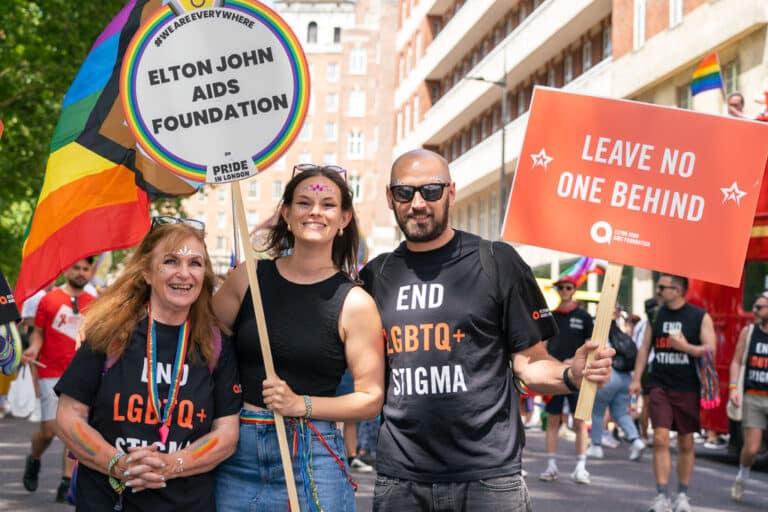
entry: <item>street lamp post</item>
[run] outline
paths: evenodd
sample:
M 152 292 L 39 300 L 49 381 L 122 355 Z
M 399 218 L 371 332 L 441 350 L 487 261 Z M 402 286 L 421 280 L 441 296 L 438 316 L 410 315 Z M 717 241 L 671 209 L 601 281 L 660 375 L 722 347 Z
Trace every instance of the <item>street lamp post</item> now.
M 508 120 L 507 115 L 507 91 L 506 66 L 504 66 L 504 75 L 500 81 L 489 80 L 482 77 L 477 77 L 467 76 L 466 79 L 489 83 L 500 87 L 502 91 L 501 102 L 501 158 L 499 174 L 499 230 L 503 226 L 505 210 L 505 196 L 506 190 L 505 181 L 505 142 L 506 138 L 505 128 Z

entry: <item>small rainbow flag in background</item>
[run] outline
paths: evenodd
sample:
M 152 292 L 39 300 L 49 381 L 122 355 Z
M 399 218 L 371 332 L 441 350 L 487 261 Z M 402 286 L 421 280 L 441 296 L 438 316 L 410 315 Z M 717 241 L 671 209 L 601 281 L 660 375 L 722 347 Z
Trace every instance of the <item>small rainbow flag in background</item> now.
M 717 53 L 713 52 L 702 60 L 700 64 L 693 73 L 692 80 L 690 86 L 692 96 L 708 90 L 717 89 L 723 89 L 723 84 L 721 70 Z

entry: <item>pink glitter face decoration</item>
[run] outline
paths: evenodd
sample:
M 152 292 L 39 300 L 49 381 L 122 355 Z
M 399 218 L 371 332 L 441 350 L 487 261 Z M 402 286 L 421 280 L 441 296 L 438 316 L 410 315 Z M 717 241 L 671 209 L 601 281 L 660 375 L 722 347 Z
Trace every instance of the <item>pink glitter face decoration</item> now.
M 306 190 L 308 190 L 312 192 L 318 193 L 326 191 L 330 191 L 333 189 L 329 186 L 328 186 L 321 184 L 310 184 L 303 187 Z

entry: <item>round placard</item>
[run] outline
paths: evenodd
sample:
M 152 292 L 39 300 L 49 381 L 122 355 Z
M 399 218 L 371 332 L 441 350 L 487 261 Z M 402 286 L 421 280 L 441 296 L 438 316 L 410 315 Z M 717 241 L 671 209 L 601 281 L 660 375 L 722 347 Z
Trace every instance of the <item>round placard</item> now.
M 137 30 L 125 54 L 120 76 L 120 95 L 127 123 L 138 143 L 153 159 L 176 174 L 195 182 L 224 183 L 253 176 L 279 158 L 288 148 L 299 133 L 309 106 L 309 74 L 306 58 L 296 36 L 283 19 L 268 7 L 254 0 L 228 0 L 220 7 L 195 10 L 177 15 L 168 5 L 160 9 Z

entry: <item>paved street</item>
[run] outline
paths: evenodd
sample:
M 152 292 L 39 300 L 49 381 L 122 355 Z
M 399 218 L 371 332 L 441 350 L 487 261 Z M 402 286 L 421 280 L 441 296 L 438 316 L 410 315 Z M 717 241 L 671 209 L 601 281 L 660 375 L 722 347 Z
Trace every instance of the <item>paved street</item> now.
M 529 429 L 524 467 L 529 472 L 528 483 L 536 512 L 572 512 L 620 509 L 624 512 L 644 512 L 653 494 L 653 481 L 650 463 L 650 453 L 646 452 L 641 463 L 626 462 L 628 451 L 626 443 L 617 449 L 606 449 L 606 459 L 587 462 L 592 476 L 592 486 L 577 485 L 569 477 L 569 472 L 573 469 L 572 442 L 560 440 L 560 452 L 564 454 L 559 461 L 560 479 L 552 483 L 540 482 L 537 477 L 546 465 L 543 431 Z M 0 511 L 36 512 L 73 510 L 69 506 L 53 504 L 55 488 L 59 479 L 62 444 L 57 440 L 45 455 L 39 490 L 35 493 L 28 493 L 20 483 L 24 460 L 29 448 L 28 439 L 34 425 L 24 420 L 6 418 L 0 422 Z M 728 491 L 736 470 L 736 466 L 720 461 L 729 459 L 722 455 L 719 461 L 699 456 L 690 492 L 694 511 L 704 512 L 765 510 L 765 501 L 768 496 L 768 473 L 755 471 L 743 504 L 735 504 L 728 498 Z M 356 473 L 354 477 L 360 486 L 357 496 L 358 510 L 364 512 L 371 510 L 373 476 Z M 697 445 L 697 453 L 703 453 L 704 449 Z

